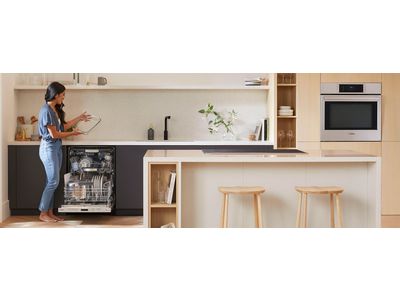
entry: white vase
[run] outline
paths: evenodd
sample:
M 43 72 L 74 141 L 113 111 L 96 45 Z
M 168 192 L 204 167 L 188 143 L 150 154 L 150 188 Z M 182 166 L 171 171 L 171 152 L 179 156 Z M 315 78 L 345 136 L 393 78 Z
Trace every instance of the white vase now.
M 236 140 L 236 138 L 233 132 L 224 132 L 223 137 L 222 137 L 224 141 L 231 141 Z

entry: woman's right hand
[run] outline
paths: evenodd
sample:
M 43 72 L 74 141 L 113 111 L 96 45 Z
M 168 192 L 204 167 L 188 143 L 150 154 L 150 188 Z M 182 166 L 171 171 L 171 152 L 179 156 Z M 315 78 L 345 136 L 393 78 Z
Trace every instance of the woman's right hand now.
M 72 133 L 73 137 L 74 136 L 83 134 L 84 133 L 77 128 L 73 128 Z

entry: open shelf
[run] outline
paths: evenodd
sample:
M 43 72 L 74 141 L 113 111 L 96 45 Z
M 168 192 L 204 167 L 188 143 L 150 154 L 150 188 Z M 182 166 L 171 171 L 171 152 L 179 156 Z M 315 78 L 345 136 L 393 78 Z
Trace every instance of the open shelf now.
M 67 90 L 269 90 L 269 86 L 265 85 L 259 86 L 229 85 L 164 85 L 111 85 L 99 86 L 97 85 L 65 85 Z M 45 90 L 48 86 L 28 85 L 18 85 L 14 87 L 14 90 Z
M 297 101 L 296 96 L 296 73 L 278 73 L 277 75 L 276 110 L 276 116 L 277 120 L 276 125 L 276 133 L 277 149 L 296 149 L 296 105 Z M 289 106 L 293 111 L 293 116 L 280 116 L 278 112 L 281 106 Z
M 280 87 L 294 87 L 297 85 L 294 83 L 278 83 L 277 86 Z
M 176 203 L 169 204 L 161 203 L 152 203 L 151 206 L 151 208 L 174 208 L 178 207 L 176 205 Z
M 148 196 L 148 207 L 149 227 L 158 228 L 169 223 L 174 223 L 175 227 L 179 227 L 178 216 L 178 206 L 179 198 L 177 194 L 178 188 L 179 173 L 178 168 L 178 163 L 168 162 L 163 163 L 150 163 L 148 166 L 149 173 L 148 178 L 149 185 Z M 167 201 L 169 192 L 169 184 L 174 172 L 176 175 L 172 197 L 172 204 L 164 203 Z

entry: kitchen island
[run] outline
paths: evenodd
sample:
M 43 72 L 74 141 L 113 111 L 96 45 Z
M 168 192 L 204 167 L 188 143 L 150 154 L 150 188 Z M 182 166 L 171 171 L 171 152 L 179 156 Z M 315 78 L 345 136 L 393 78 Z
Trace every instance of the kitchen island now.
M 144 224 L 148 227 L 158 227 L 172 222 L 177 227 L 201 228 L 206 227 L 219 227 L 222 201 L 222 196 L 218 191 L 218 186 L 264 186 L 266 190 L 261 199 L 263 223 L 264 227 L 296 227 L 297 195 L 294 186 L 340 186 L 344 188 L 342 196 L 343 227 L 380 227 L 381 177 L 381 161 L 380 157 L 349 151 L 315 151 L 307 153 L 239 153 L 225 152 L 205 153 L 200 150 L 148 150 L 143 158 L 143 190 Z M 229 205 L 229 227 L 254 227 L 253 201 L 249 198 L 232 196 Z M 309 227 L 329 227 L 329 203 L 328 196 L 309 196 L 308 220 Z M 167 186 L 170 172 L 176 172 L 176 187 L 173 204 L 160 203 L 158 197 L 167 198 L 163 196 L 166 187 L 160 192 L 160 187 Z

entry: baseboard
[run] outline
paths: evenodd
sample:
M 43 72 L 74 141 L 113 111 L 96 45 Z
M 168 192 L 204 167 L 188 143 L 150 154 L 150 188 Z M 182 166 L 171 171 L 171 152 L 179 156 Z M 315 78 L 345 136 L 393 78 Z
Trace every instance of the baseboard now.
M 0 222 L 2 222 L 10 216 L 9 200 L 5 200 L 7 201 L 3 201 L 1 211 L 0 218 Z
M 114 212 L 115 215 L 120 216 L 143 216 L 143 209 L 116 209 Z

